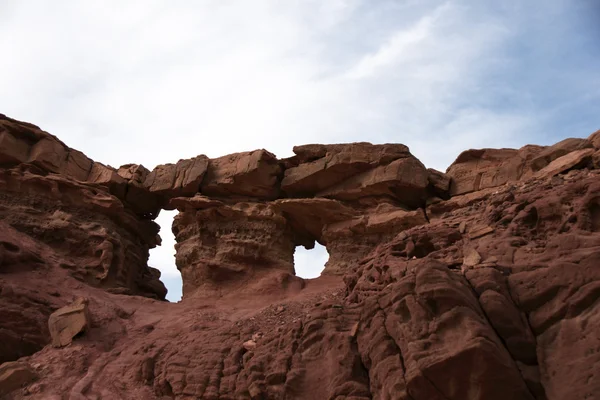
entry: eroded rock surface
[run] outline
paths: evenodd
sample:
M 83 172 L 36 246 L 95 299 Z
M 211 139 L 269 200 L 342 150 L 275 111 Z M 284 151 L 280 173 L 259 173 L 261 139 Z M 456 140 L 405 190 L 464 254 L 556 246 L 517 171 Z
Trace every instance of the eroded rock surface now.
M 48 322 L 49 330 L 52 340 L 52 345 L 56 347 L 62 347 L 71 343 L 73 338 L 85 331 L 90 324 L 89 319 L 88 303 L 87 299 L 79 298 L 73 303 L 59 309 L 50 315 Z
M 231 197 L 235 199 L 253 199 L 266 200 L 275 199 L 279 193 L 279 183 L 281 168 L 275 156 L 264 149 L 249 152 L 232 154 L 215 159 L 209 160 L 207 175 L 202 183 L 200 191 L 206 195 L 218 197 Z
M 391 399 L 397 400 L 595 399 L 600 391 L 600 176 L 597 159 L 597 132 L 587 139 L 568 139 L 549 147 L 527 146 L 520 149 L 488 149 L 463 151 L 446 174 L 424 167 L 403 145 L 366 143 L 298 146 L 292 159 L 279 160 L 263 149 L 210 160 L 203 155 L 150 169 L 131 163 L 116 169 L 91 160 L 35 126 L 0 117 L 0 391 L 8 399 Z M 172 228 L 177 240 L 176 262 L 184 281 L 184 300 L 174 305 L 163 301 L 165 292 L 157 271 L 147 265 L 148 250 L 161 242 L 153 219 L 162 208 L 179 210 Z M 313 247 L 315 242 L 325 245 L 330 257 L 322 276 L 308 281 L 295 276 L 293 259 L 296 246 Z M 55 319 L 69 304 L 76 317 L 59 349 L 50 345 Z M 85 296 L 85 313 L 80 302 L 73 311 L 74 300 Z
M 412 206 L 418 206 L 425 200 L 425 190 L 428 185 L 428 173 L 425 167 L 411 154 L 406 146 L 399 144 L 373 145 L 369 143 L 355 143 L 351 144 L 327 145 L 306 145 L 293 148 L 296 156 L 286 161 L 291 165 L 285 170 L 281 188 L 289 197 L 326 197 L 341 200 L 355 200 L 371 197 L 378 199 L 382 197 L 390 197 Z
M 232 206 L 222 204 L 209 207 L 194 208 L 195 203 L 191 199 L 175 218 L 173 229 L 177 242 L 176 264 L 181 272 L 184 283 L 183 289 L 184 295 L 190 294 L 198 289 L 208 293 L 238 290 L 240 285 L 247 286 L 251 281 L 258 282 L 271 275 L 275 279 L 290 280 L 295 279 L 293 263 L 294 244 L 291 231 L 288 227 L 286 219 L 269 204 L 257 203 L 238 203 Z
M 6 396 L 10 393 L 25 386 L 36 379 L 36 374 L 32 371 L 31 367 L 26 364 L 15 362 L 7 362 L 0 365 L 0 396 Z

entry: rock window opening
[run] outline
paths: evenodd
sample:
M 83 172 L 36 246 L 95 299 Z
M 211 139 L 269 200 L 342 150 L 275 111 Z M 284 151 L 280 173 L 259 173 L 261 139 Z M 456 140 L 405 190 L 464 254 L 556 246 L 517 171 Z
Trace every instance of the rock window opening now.
M 176 210 L 170 211 L 162 210 L 155 221 L 161 228 L 159 233 L 162 240 L 162 244 L 151 250 L 148 265 L 161 271 L 161 280 L 168 290 L 166 298 L 171 302 L 177 302 L 181 300 L 182 294 L 182 278 L 180 273 L 175 264 L 175 238 L 171 229 L 175 215 L 178 214 Z
M 297 246 L 294 255 L 294 267 L 296 276 L 305 279 L 311 279 L 319 277 L 324 269 L 329 257 L 329 255 L 325 247 L 316 242 L 313 249 L 308 250 L 302 246 Z

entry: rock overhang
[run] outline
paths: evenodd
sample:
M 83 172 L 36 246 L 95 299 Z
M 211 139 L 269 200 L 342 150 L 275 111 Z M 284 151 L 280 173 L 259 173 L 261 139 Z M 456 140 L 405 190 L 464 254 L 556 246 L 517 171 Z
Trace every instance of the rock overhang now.
M 69 190 L 91 193 L 82 203 L 96 204 L 96 211 L 109 216 L 137 234 L 148 250 L 160 242 L 156 228 L 149 223 L 163 209 L 177 209 L 182 215 L 174 221 L 173 227 L 178 243 L 177 250 L 207 246 L 221 248 L 192 268 L 209 265 L 213 268 L 226 259 L 220 258 L 230 245 L 238 256 L 228 257 L 228 270 L 247 270 L 234 263 L 247 263 L 246 253 L 260 256 L 261 244 L 256 242 L 260 229 L 275 229 L 274 243 L 279 243 L 280 249 L 269 257 L 271 264 L 293 275 L 293 248 L 299 244 L 311 249 L 315 241 L 326 246 L 331 258 L 324 273 L 342 274 L 381 241 L 411 227 L 429 223 L 428 209 L 443 209 L 445 201 L 451 197 L 536 177 L 552 175 L 568 169 L 595 163 L 596 132 L 588 139 L 568 139 L 548 147 L 528 145 L 520 149 L 491 149 L 469 150 L 461 153 L 445 173 L 427 168 L 403 144 L 374 144 L 363 142 L 340 144 L 311 144 L 293 147 L 294 157 L 279 159 L 265 149 L 236 153 L 212 159 L 203 155 L 157 166 L 151 171 L 136 163 L 114 168 L 92 160 L 36 126 L 0 116 L 0 163 L 5 171 L 26 171 L 27 181 L 44 180 L 45 185 L 77 188 Z M 183 232 L 205 230 L 207 224 L 220 224 L 221 228 L 196 243 L 183 245 L 188 238 Z M 189 256 L 179 256 L 177 260 L 178 269 L 188 269 Z M 20 191 L 22 183 L 5 184 L 5 189 Z M 260 220 L 262 225 L 248 228 Z

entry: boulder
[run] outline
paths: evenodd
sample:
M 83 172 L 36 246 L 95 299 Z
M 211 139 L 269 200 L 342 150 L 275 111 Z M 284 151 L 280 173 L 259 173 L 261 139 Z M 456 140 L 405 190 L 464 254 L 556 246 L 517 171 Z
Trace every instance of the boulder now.
M 93 165 L 93 161 L 86 156 L 81 152 L 76 150 L 70 149 L 68 155 L 65 165 L 61 173 L 65 175 L 70 178 L 81 181 L 85 181 L 87 180 Z
M 445 199 L 449 197 L 451 178 L 446 174 L 431 168 L 427 169 L 428 188 L 432 195 Z
M 143 184 L 151 172 L 142 165 L 134 164 L 127 164 L 120 167 L 117 172 L 127 183 L 126 193 L 124 200 L 133 210 L 136 214 L 147 217 L 152 218 L 157 216 L 161 206 L 162 201 L 159 196 L 154 193 L 149 192 L 148 188 Z
M 589 148 L 593 148 L 592 144 L 589 140 L 577 138 L 567 138 L 557 143 L 542 150 L 531 162 L 531 167 L 533 171 L 539 171 L 556 159 L 574 151 Z
M 420 161 L 413 157 L 405 157 L 356 175 L 336 185 L 317 193 L 317 197 L 326 197 L 341 200 L 354 200 L 369 196 L 378 197 L 384 196 L 397 199 L 401 203 L 411 207 L 417 207 L 424 203 L 426 196 L 426 189 L 429 183 L 427 170 Z
M 150 171 L 142 165 L 134 164 L 125 164 L 120 167 L 117 171 L 118 175 L 127 181 L 127 182 L 137 184 L 141 186 L 146 179 Z
M 88 303 L 87 299 L 82 298 L 78 298 L 75 302 L 59 309 L 50 315 L 48 323 L 49 329 L 54 347 L 63 347 L 71 343 L 74 337 L 88 329 L 89 323 Z
M 175 164 L 165 164 L 157 166 L 152 172 L 148 174 L 143 184 L 150 192 L 160 194 L 167 198 L 182 196 L 192 196 L 199 192 L 201 183 L 207 170 L 209 159 L 203 154 L 191 159 L 180 160 Z
M 592 162 L 592 157 L 595 152 L 595 150 L 591 148 L 586 148 L 580 150 L 574 151 L 554 160 L 544 168 L 537 172 L 535 176 L 539 178 L 547 178 L 566 172 L 571 169 L 584 167 L 590 165 Z
M 293 150 L 296 155 L 298 166 L 286 169 L 284 178 L 282 182 L 282 190 L 291 196 L 306 196 L 315 194 L 360 173 L 381 165 L 386 165 L 397 159 L 409 157 L 410 153 L 406 146 L 399 144 L 392 144 L 374 145 L 369 143 L 361 142 L 357 143 L 332 145 L 312 145 L 296 146 Z
M 30 153 L 28 161 L 29 162 L 47 171 L 56 173 L 60 173 L 66 162 L 68 153 L 67 148 L 60 142 L 50 137 L 47 137 L 42 139 L 33 146 Z
M 480 254 L 474 249 L 470 248 L 468 248 L 464 251 L 464 255 L 463 264 L 466 267 L 473 267 L 480 263 L 482 259 Z
M 201 186 L 201 194 L 218 197 L 229 196 L 256 199 L 275 199 L 279 193 L 279 178 L 281 174 L 281 168 L 276 157 L 271 153 L 262 149 L 249 152 L 237 153 L 214 159 L 210 159 L 208 163 L 208 169 Z
M 251 339 L 244 342 L 242 346 L 248 351 L 251 351 L 255 349 L 257 344 L 256 341 Z
M 117 170 L 98 162 L 93 162 L 92 166 L 88 175 L 87 182 L 93 183 L 107 187 L 109 191 L 120 199 L 124 200 L 125 196 L 125 190 L 127 185 L 127 181 L 117 173 Z

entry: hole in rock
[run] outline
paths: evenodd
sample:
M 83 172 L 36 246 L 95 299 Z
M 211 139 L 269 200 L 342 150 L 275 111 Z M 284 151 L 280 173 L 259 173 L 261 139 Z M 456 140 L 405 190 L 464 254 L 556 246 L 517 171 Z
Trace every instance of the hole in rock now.
M 329 255 L 325 247 L 316 242 L 313 249 L 308 250 L 302 246 L 297 246 L 294 255 L 294 267 L 296 276 L 305 279 L 311 279 L 319 277 L 324 269 L 329 257 Z
M 170 211 L 162 210 L 155 221 L 161 228 L 159 232 L 162 240 L 162 245 L 150 250 L 150 255 L 148 265 L 161 271 L 161 280 L 168 290 L 166 298 L 171 302 L 176 302 L 182 299 L 182 278 L 180 273 L 175 264 L 175 238 L 171 229 L 175 215 L 178 214 L 176 210 Z

